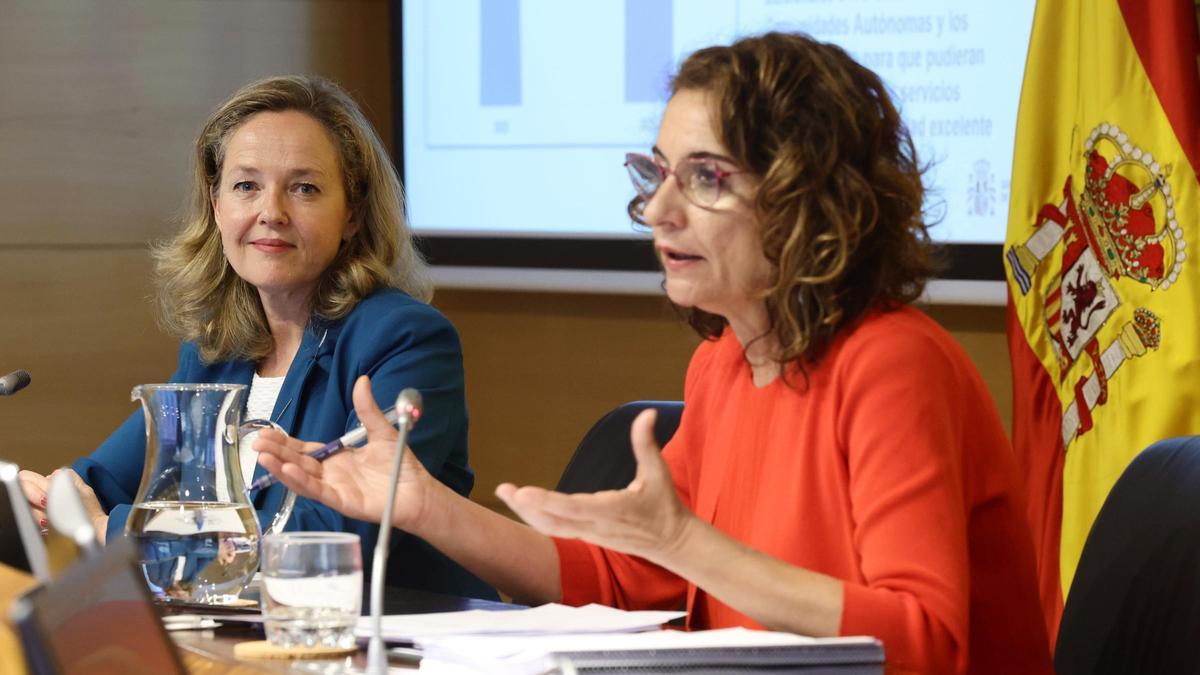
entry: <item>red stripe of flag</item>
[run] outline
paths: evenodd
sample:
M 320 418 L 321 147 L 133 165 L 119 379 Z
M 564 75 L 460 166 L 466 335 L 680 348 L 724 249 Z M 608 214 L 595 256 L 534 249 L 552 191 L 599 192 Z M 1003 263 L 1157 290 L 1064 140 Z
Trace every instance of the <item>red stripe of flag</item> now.
M 1200 54 L 1200 34 L 1197 29 L 1196 8 L 1190 0 L 1118 0 L 1118 4 L 1134 46 L 1168 120 L 1192 168 L 1200 167 L 1200 75 L 1198 61 Z
M 1007 308 L 1007 333 L 1013 377 L 1013 445 L 1028 491 L 1028 509 L 1037 557 L 1039 587 L 1043 613 L 1053 650 L 1063 605 L 1059 568 L 1062 512 L 1062 478 L 1065 455 L 1061 437 L 1062 414 L 1056 388 L 1045 368 L 1028 343 L 1016 312 L 1010 290 Z

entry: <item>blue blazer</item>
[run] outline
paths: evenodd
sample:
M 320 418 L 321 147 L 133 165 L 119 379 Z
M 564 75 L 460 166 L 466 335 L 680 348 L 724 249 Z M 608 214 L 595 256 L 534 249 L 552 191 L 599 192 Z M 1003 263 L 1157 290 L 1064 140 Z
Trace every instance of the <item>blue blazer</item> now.
M 351 394 L 354 381 L 362 374 L 370 375 L 373 394 L 382 407 L 390 405 L 404 387 L 415 387 L 423 396 L 423 415 L 409 436 L 409 444 L 428 472 L 463 496 L 469 495 L 475 477 L 468 465 L 467 424 L 461 346 L 455 327 L 435 309 L 395 289 L 382 289 L 363 299 L 343 320 L 311 320 L 283 383 L 271 418 L 293 437 L 322 443 L 336 438 L 358 425 Z M 145 429 L 142 409 L 137 410 L 92 454 L 75 462 L 72 468 L 94 489 L 103 508 L 109 513 L 108 537 L 121 536 L 141 480 L 145 455 Z M 484 598 L 496 598 L 493 590 L 421 539 L 397 530 L 392 534 L 387 581 L 389 585 Z M 344 531 L 360 534 L 367 576 L 379 526 L 349 518 L 316 501 L 299 497 L 285 530 Z M 188 342 L 180 347 L 178 367 L 169 382 L 251 384 L 256 364 L 251 361 L 202 362 L 195 344 Z M 284 498 L 284 487 L 278 484 L 250 494 L 262 527 L 269 525 Z M 251 481 L 265 474 L 258 465 Z

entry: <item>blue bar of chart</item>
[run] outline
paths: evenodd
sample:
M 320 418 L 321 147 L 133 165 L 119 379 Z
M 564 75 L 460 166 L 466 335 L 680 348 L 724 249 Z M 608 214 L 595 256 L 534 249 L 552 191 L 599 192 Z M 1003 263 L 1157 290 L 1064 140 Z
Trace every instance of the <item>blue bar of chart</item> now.
M 520 0 L 480 0 L 480 16 L 481 20 L 480 45 L 481 60 L 480 67 L 480 104 L 484 106 L 521 105 L 522 99 L 520 12 Z
M 625 0 L 625 56 L 624 60 L 625 82 L 625 103 L 661 102 L 667 98 L 667 80 L 673 63 L 672 18 L 673 0 Z

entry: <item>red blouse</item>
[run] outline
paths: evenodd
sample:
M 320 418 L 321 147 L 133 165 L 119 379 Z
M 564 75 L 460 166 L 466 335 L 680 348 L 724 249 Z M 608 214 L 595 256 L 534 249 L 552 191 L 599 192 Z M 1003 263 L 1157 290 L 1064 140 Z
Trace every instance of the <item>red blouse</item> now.
M 883 641 L 890 666 L 927 673 L 1052 673 L 1048 643 L 1038 603 L 1033 550 L 1015 461 L 997 413 L 982 380 L 962 349 L 942 328 L 919 311 L 908 307 L 870 314 L 836 340 L 820 363 L 792 389 L 781 380 L 756 388 L 740 345 L 731 332 L 699 346 L 687 371 L 684 414 L 677 434 L 663 450 L 681 498 L 698 516 L 735 539 L 789 563 L 845 580 L 841 634 L 875 636 Z M 557 540 L 565 603 L 598 602 L 630 609 L 679 607 L 686 600 L 690 627 L 761 626 L 685 580 L 642 560 L 573 540 Z

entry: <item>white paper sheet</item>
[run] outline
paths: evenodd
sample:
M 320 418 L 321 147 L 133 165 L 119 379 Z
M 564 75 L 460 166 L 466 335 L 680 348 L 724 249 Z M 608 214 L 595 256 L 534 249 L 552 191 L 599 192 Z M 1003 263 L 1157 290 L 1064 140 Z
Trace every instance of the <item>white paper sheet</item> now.
M 686 615 L 678 611 L 641 611 L 631 612 L 593 604 L 582 607 L 571 607 L 552 603 L 533 608 L 501 611 L 473 610 L 456 612 L 384 616 L 382 620 L 383 637 L 387 640 L 413 640 L 450 635 L 519 635 L 601 633 L 605 634 L 654 630 L 663 624 Z M 356 628 L 356 636 L 369 637 L 372 632 L 370 617 L 361 617 Z

